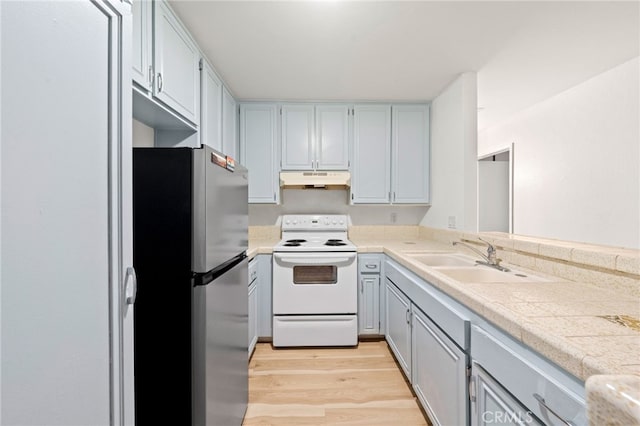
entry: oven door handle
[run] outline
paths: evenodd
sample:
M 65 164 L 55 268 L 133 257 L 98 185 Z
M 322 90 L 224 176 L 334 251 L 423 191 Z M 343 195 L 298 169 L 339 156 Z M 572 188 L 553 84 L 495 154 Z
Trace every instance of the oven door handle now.
M 285 254 L 275 253 L 274 257 L 280 264 L 303 265 L 325 265 L 329 264 L 338 265 L 350 263 L 356 259 L 358 253 L 336 255 L 335 253 L 328 254 L 320 253 L 307 253 L 307 255 L 295 254 Z

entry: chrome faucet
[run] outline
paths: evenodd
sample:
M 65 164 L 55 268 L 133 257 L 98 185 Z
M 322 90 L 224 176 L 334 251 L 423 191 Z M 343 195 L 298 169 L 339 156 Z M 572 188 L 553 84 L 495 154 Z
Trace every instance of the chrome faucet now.
M 481 238 L 477 238 L 488 245 L 487 250 L 487 255 L 484 254 L 474 247 L 468 244 L 461 241 L 456 241 L 452 242 L 452 245 L 460 245 L 464 246 L 473 251 L 482 257 L 485 261 L 476 261 L 476 263 L 494 268 L 507 273 L 509 269 L 500 265 L 501 259 L 498 259 L 496 253 L 496 248 L 490 243 L 486 241 Z

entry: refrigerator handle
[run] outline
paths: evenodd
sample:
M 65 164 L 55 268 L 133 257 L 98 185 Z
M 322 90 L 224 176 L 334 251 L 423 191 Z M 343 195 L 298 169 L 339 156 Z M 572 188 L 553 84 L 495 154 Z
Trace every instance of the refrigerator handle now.
M 134 267 L 127 267 L 125 275 L 124 283 L 124 287 L 125 301 L 126 305 L 134 305 L 137 293 L 137 278 Z M 131 282 L 131 291 L 129 296 L 129 282 Z M 131 277 L 131 280 L 128 279 Z

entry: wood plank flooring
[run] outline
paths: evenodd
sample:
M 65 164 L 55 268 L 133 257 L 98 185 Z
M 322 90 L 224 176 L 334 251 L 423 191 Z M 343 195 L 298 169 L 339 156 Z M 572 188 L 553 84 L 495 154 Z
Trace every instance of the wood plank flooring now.
M 361 342 L 357 348 L 273 349 L 270 343 L 258 344 L 249 365 L 249 403 L 243 425 L 429 425 L 403 376 L 384 341 L 376 342 Z

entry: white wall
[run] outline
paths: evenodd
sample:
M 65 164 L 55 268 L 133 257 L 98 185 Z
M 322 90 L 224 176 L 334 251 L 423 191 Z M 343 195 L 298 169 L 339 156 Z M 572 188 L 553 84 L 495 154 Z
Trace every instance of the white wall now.
M 137 120 L 133 119 L 132 136 L 132 142 L 134 147 L 154 147 L 154 141 L 155 133 L 154 129 Z
M 455 228 L 470 231 L 477 231 L 477 104 L 476 73 L 464 73 L 450 85 L 432 102 L 431 111 L 431 206 L 422 220 L 420 225 L 441 228 L 449 228 L 449 217 L 455 217 Z
M 496 151 L 513 142 L 514 146 L 514 233 L 640 249 L 640 181 L 639 83 L 640 59 L 635 58 L 512 116 L 507 121 L 484 130 L 479 138 L 479 153 L 483 155 Z

